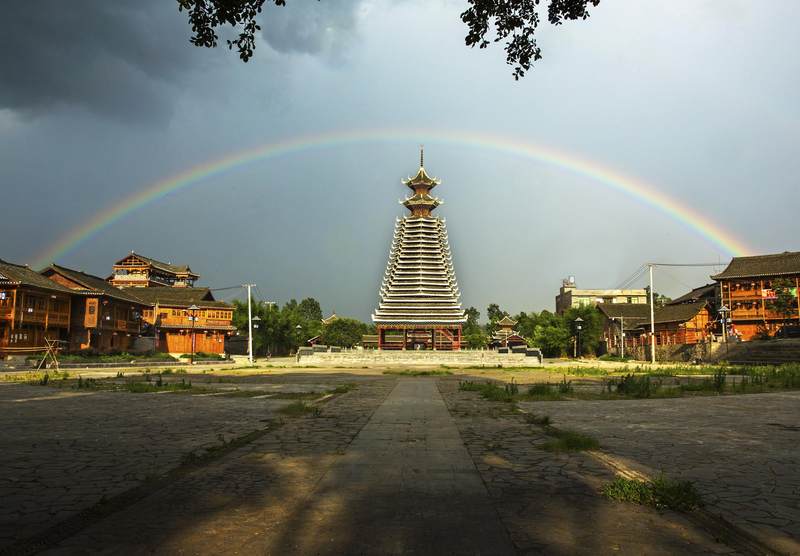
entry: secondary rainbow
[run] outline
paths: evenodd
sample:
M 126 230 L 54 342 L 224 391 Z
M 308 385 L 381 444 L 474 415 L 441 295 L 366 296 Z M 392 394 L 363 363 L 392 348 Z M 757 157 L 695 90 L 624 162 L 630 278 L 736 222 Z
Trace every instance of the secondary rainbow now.
M 543 162 L 583 176 L 629 196 L 658 210 L 697 233 L 729 255 L 740 256 L 752 252 L 746 244 L 705 216 L 652 186 L 591 161 L 544 146 L 509 137 L 466 131 L 449 131 L 418 129 L 400 130 L 376 130 L 343 131 L 301 136 L 236 152 L 215 160 L 209 161 L 148 185 L 95 215 L 83 224 L 73 229 L 56 242 L 47 247 L 36 259 L 35 267 L 42 267 L 60 258 L 94 235 L 132 212 L 161 198 L 223 173 L 257 162 L 307 150 L 339 147 L 352 144 L 373 142 L 442 143 L 502 152 Z

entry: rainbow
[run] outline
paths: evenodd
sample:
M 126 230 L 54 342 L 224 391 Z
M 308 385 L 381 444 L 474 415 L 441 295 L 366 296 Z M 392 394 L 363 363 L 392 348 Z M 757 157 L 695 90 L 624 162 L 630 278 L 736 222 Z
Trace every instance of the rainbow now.
M 706 239 L 729 255 L 738 256 L 753 252 L 746 244 L 697 211 L 643 182 L 587 160 L 543 146 L 508 137 L 476 132 L 416 129 L 402 130 L 375 130 L 341 131 L 301 136 L 251 148 L 200 164 L 150 184 L 102 211 L 72 230 L 41 252 L 36 258 L 35 267 L 42 267 L 62 257 L 99 232 L 133 212 L 170 194 L 187 188 L 199 182 L 252 163 L 312 149 L 330 148 L 353 144 L 375 142 L 417 142 L 450 144 L 505 153 L 542 162 L 585 177 L 635 199 L 660 211 Z

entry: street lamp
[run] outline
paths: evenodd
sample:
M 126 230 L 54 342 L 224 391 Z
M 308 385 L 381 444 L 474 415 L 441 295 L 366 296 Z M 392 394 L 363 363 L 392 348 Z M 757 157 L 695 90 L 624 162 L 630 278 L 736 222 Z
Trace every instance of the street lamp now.
M 258 316 L 256 316 L 252 318 L 253 326 L 253 328 L 257 329 L 259 328 L 259 324 L 258 324 L 262 319 Z
M 298 323 L 295 327 L 296 333 L 297 331 L 298 351 L 300 346 L 302 335 L 301 337 L 302 329 L 303 327 L 299 324 Z
M 195 315 L 196 311 L 199 310 L 199 307 L 193 304 L 188 309 L 189 313 L 189 319 L 192 323 L 191 334 L 191 352 L 190 363 L 192 366 L 194 362 L 195 344 L 195 325 L 197 318 Z
M 718 310 L 721 316 L 722 324 L 723 342 L 727 344 L 727 325 L 728 321 L 727 314 L 731 311 L 728 307 L 723 304 Z
M 583 319 L 581 317 L 577 317 L 574 321 L 576 327 L 577 337 L 575 347 L 574 356 L 576 359 L 579 352 L 580 342 L 580 337 L 582 326 Z

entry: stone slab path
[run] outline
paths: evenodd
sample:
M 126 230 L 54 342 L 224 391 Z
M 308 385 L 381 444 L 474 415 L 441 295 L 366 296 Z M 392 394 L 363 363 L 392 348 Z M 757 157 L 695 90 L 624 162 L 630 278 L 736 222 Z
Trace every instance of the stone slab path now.
M 303 509 L 304 517 L 297 523 L 298 531 L 313 531 L 314 535 L 297 535 L 292 546 L 285 547 L 295 553 L 366 554 L 514 554 L 509 538 L 490 500 L 486 488 L 432 379 L 405 379 L 400 381 L 345 453 L 328 471 Z

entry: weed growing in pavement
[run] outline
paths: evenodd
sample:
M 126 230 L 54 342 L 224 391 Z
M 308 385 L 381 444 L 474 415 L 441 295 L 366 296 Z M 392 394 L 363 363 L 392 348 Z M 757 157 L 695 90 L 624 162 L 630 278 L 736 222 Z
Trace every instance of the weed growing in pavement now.
M 599 441 L 593 437 L 576 431 L 558 429 L 548 426 L 545 429 L 545 433 L 553 439 L 542 445 L 542 449 L 554 452 L 565 452 L 589 450 L 598 449 L 600 446 Z
M 511 394 L 507 385 L 503 387 L 491 382 L 479 383 L 467 380 L 459 382 L 459 389 L 463 391 L 472 391 L 477 392 L 485 399 L 490 401 L 507 402 L 509 403 L 514 401 L 514 394 Z
M 679 511 L 690 511 L 702 506 L 702 499 L 691 481 L 682 481 L 670 479 L 661 474 L 651 481 L 643 481 L 618 477 L 613 481 L 602 488 L 602 494 L 610 499 L 652 506 L 659 509 L 669 509 Z
M 129 382 L 122 385 L 122 390 L 132 393 L 149 393 L 165 391 L 186 391 L 192 389 L 192 384 L 184 379 L 180 382 L 164 383 L 159 376 L 155 383 Z
M 302 400 L 297 400 L 279 409 L 278 412 L 284 415 L 292 417 L 299 417 L 311 413 L 315 413 L 319 412 L 319 408 L 316 408 Z
M 441 376 L 452 375 L 451 371 L 445 370 L 411 370 L 408 369 L 404 370 L 384 370 L 382 374 L 388 375 L 411 376 Z
M 329 393 L 336 394 L 343 394 L 348 392 L 357 388 L 356 384 L 352 383 L 347 383 L 345 384 L 337 385 L 334 389 L 330 390 Z
M 611 380 L 610 385 L 614 387 L 616 392 L 627 397 L 642 398 L 649 398 L 659 388 L 660 384 L 653 384 L 649 375 L 637 375 L 630 373 L 621 378 Z
M 545 415 L 538 415 L 529 413 L 524 415 L 525 422 L 529 424 L 533 424 L 546 427 L 551 424 L 551 420 L 549 416 Z

